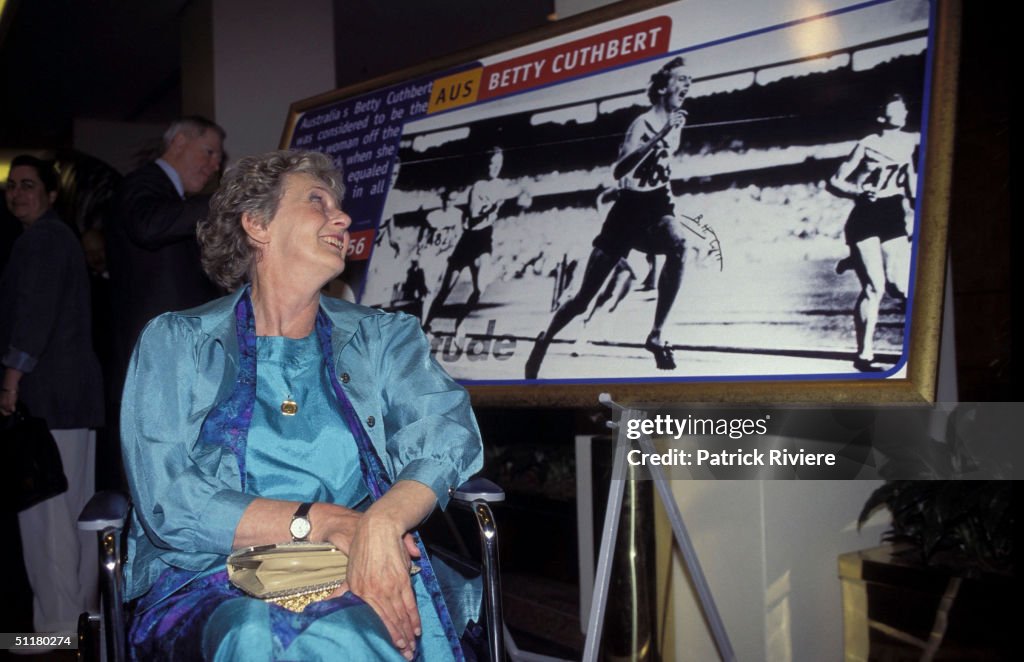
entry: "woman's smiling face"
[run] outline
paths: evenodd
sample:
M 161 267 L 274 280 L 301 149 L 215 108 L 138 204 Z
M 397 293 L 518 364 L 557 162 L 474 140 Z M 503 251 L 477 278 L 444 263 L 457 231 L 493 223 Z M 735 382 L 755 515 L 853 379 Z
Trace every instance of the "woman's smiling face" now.
M 20 165 L 11 169 L 6 186 L 6 202 L 9 210 L 23 225 L 28 225 L 37 220 L 51 207 L 56 198 L 56 191 L 46 191 L 45 186 L 35 168 L 28 165 Z
M 264 229 L 263 236 L 253 238 L 261 244 L 257 270 L 261 267 L 270 267 L 291 277 L 316 279 L 318 287 L 343 271 L 349 244 L 350 217 L 342 211 L 333 191 L 321 181 L 307 174 L 287 174 L 284 180 L 282 196 L 274 215 Z

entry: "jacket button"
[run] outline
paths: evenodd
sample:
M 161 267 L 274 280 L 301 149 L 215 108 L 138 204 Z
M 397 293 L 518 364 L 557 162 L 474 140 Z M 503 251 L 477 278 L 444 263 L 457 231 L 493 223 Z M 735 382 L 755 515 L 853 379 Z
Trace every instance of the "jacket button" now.
M 345 372 L 340 375 L 341 382 L 346 384 L 349 383 L 350 379 L 350 375 L 346 372 Z
M 366 420 L 367 425 L 371 428 L 375 426 L 375 417 L 373 416 L 369 416 Z

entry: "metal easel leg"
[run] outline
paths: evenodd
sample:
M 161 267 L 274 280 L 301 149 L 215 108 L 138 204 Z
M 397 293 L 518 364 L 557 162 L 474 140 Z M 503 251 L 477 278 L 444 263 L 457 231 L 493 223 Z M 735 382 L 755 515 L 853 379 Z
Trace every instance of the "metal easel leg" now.
M 626 409 L 614 402 L 608 394 L 601 394 L 599 401 L 619 414 L 618 423 L 610 422 L 609 427 L 617 430 L 613 469 L 599 558 L 595 579 L 591 611 L 586 634 L 583 662 L 595 662 L 601 637 L 608 593 L 612 556 L 622 504 L 625 480 L 626 455 L 630 446 L 626 433 L 628 421 L 643 418 L 642 411 Z M 726 662 L 734 662 L 736 657 L 679 510 L 669 485 L 659 467 L 647 465 L 656 489 L 670 520 L 674 537 L 695 587 L 700 605 L 709 625 L 721 658 Z M 655 448 L 649 436 L 643 434 L 639 440 L 642 452 L 655 453 Z
M 618 531 L 625 486 L 625 472 L 627 445 L 622 443 L 623 435 L 616 435 L 612 473 L 602 532 L 601 543 L 592 596 L 591 609 L 586 632 L 585 644 L 582 662 L 593 662 L 597 659 L 609 591 L 613 552 Z

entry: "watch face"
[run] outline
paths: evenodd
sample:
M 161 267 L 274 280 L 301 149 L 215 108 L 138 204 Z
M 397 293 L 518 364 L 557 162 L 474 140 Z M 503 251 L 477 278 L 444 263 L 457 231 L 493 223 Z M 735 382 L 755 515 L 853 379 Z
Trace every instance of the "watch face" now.
M 311 530 L 311 525 L 308 519 L 300 517 L 292 520 L 290 527 L 291 536 L 295 539 L 303 539 L 307 537 Z

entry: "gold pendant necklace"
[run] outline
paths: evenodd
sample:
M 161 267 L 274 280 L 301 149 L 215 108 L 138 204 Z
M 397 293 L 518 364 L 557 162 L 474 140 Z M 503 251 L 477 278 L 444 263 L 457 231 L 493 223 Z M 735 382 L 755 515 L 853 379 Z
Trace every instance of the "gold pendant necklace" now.
M 294 416 L 298 411 L 298 404 L 292 399 L 292 395 L 290 394 L 282 401 L 280 409 L 282 414 L 286 416 Z

